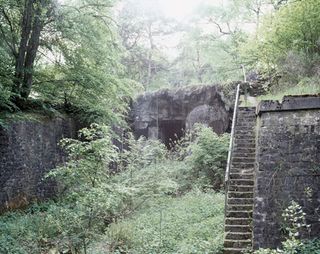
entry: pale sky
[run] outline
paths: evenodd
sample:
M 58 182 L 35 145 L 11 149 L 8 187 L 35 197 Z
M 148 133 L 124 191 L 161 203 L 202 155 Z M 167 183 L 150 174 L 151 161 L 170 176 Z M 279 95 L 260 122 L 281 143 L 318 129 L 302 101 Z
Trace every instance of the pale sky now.
M 163 9 L 163 12 L 169 17 L 175 18 L 179 20 L 180 20 L 191 14 L 194 8 L 195 9 L 201 2 L 201 0 L 161 0 L 160 3 Z

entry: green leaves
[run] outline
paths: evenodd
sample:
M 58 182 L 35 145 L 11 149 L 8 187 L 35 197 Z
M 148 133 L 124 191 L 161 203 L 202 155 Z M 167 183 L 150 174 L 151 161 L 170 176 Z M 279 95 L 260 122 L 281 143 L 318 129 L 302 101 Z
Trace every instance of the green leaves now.
M 199 178 L 204 180 L 208 187 L 212 187 L 216 190 L 218 190 L 222 187 L 224 174 L 225 170 L 228 151 L 229 139 L 229 134 L 224 134 L 220 136 L 213 132 L 211 128 L 199 126 L 197 132 L 198 132 L 198 136 L 195 142 L 191 146 L 191 156 L 187 158 L 188 161 L 191 165 L 193 174 Z

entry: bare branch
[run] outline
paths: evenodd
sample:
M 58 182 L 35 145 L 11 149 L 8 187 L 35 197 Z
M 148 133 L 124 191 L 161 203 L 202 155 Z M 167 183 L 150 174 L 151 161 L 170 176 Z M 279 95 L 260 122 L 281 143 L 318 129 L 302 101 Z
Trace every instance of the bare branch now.
M 216 25 L 219 30 L 221 34 L 226 35 L 230 35 L 231 33 L 231 31 L 227 32 L 223 31 L 223 30 L 219 23 L 218 23 L 211 18 L 210 17 L 209 22 L 210 22 Z M 228 26 L 229 28 L 229 25 Z M 230 31 L 230 28 L 229 29 Z

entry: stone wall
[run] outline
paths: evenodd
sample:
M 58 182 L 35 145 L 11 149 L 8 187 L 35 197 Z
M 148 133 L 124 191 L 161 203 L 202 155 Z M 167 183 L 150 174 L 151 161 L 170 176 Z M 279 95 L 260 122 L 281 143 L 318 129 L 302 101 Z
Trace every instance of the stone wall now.
M 188 87 L 175 90 L 166 89 L 151 93 L 146 93 L 138 97 L 134 102 L 132 108 L 131 117 L 133 124 L 133 130 L 137 137 L 142 135 L 148 138 L 158 138 L 168 144 L 170 138 L 174 139 L 175 133 L 178 136 L 184 135 L 182 129 L 190 129 L 196 123 L 203 123 L 213 128 L 216 133 L 224 133 L 228 129 L 230 122 L 230 111 L 229 104 L 221 91 L 217 86 L 197 86 L 195 87 Z
M 254 248 L 267 247 L 278 247 L 285 234 L 284 230 L 285 226 L 281 215 L 283 211 L 289 204 L 293 200 L 299 203 L 303 208 L 306 213 L 307 223 L 311 225 L 311 232 L 304 234 L 305 237 L 319 236 L 320 232 L 320 224 L 319 220 L 320 216 L 320 97 L 316 96 L 312 97 L 286 97 L 282 103 L 270 101 L 262 102 L 258 110 L 257 136 L 256 173 L 254 200 L 253 227 L 254 227 L 253 240 Z
M 28 120 L 23 120 L 10 122 L 6 127 L 0 127 L 0 211 L 18 208 L 25 206 L 33 200 L 40 200 L 51 197 L 56 193 L 57 184 L 51 181 L 42 181 L 44 174 L 55 167 L 65 159 L 63 153 L 57 144 L 61 138 L 68 137 L 76 137 L 77 125 L 72 119 L 66 117 L 62 118 L 57 118 L 51 119 L 43 119 L 38 121 Z

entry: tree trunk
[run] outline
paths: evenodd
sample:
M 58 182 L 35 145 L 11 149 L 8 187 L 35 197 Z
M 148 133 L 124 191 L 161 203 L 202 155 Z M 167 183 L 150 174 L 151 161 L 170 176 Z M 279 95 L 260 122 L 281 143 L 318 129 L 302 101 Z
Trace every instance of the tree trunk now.
M 49 16 L 51 14 L 48 10 L 44 10 L 50 5 L 50 1 L 46 0 L 25 0 L 25 4 L 22 18 L 21 23 L 21 36 L 19 48 L 18 55 L 16 59 L 15 72 L 15 84 L 13 88 L 14 98 L 14 102 L 20 104 L 19 101 L 27 99 L 30 94 L 33 78 L 34 64 L 39 46 L 41 33 L 45 23 L 45 18 L 43 15 L 43 11 L 46 11 L 46 15 Z
M 19 48 L 18 52 L 18 56 L 16 60 L 15 71 L 15 83 L 13 87 L 13 92 L 17 97 L 20 92 L 21 86 L 21 84 L 23 79 L 24 69 L 25 56 L 26 54 L 28 41 L 31 31 L 33 7 L 33 0 L 26 0 L 22 18 L 21 23 L 21 36 Z
M 37 9 L 32 28 L 32 32 L 29 41 L 26 55 L 25 59 L 24 72 L 24 76 L 21 89 L 21 95 L 23 98 L 27 98 L 31 92 L 31 88 L 33 76 L 33 71 L 34 63 L 38 49 L 40 41 L 40 36 L 43 26 L 43 22 L 41 19 L 41 12 L 43 7 L 43 0 L 41 4 Z

